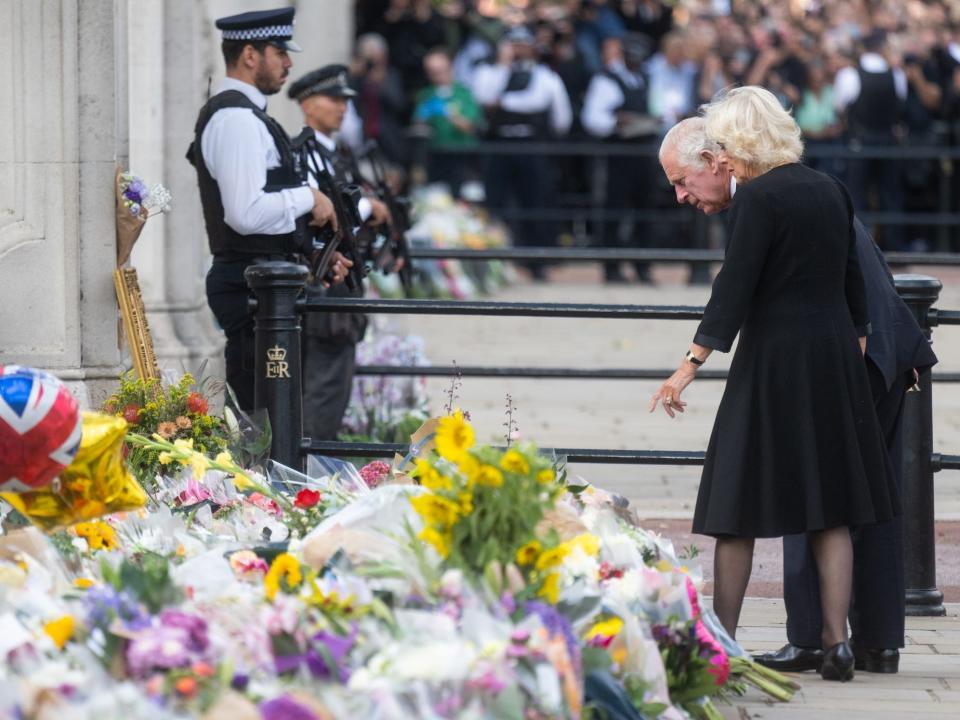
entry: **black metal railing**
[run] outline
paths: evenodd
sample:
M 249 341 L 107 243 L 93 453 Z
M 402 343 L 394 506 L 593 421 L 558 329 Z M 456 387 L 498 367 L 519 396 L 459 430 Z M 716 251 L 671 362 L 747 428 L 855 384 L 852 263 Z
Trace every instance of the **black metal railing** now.
M 303 266 L 284 262 L 268 262 L 249 267 L 245 274 L 256 299 L 251 300 L 256 329 L 256 370 L 255 405 L 267 409 L 273 430 L 272 458 L 288 466 L 301 467 L 306 453 L 315 452 L 344 457 L 389 457 L 410 450 L 406 444 L 318 442 L 302 437 L 299 312 L 367 312 L 427 315 L 682 320 L 698 320 L 704 311 L 701 307 L 675 306 L 432 300 L 296 299 L 308 273 Z M 942 593 L 936 588 L 933 473 L 943 469 L 960 469 L 960 456 L 932 453 L 932 374 L 928 368 L 919 375 L 919 392 L 906 393 L 904 404 L 903 520 L 908 614 L 943 615 Z M 702 452 L 589 448 L 556 448 L 550 451 L 570 462 L 659 465 L 700 465 L 705 458 Z M 960 312 L 932 309 L 943 285 L 936 278 L 920 275 L 897 275 L 897 291 L 914 314 L 929 339 L 932 326 L 960 323 Z M 491 377 L 576 377 L 602 377 L 612 380 L 611 369 L 586 370 L 517 368 L 475 368 L 477 376 L 489 371 Z M 635 372 L 629 379 L 651 379 L 652 370 Z M 430 368 L 403 368 L 404 372 L 431 374 Z M 722 371 L 703 371 L 703 377 L 719 378 Z M 399 372 L 401 368 L 380 368 L 380 374 Z

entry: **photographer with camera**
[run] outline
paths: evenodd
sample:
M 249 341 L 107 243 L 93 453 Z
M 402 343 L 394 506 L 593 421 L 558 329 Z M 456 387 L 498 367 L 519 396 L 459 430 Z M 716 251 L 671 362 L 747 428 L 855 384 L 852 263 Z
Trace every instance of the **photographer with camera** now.
M 244 275 L 246 268 L 257 261 L 275 259 L 298 259 L 306 247 L 306 224 L 321 226 L 337 223 L 330 200 L 321 192 L 304 184 L 298 173 L 290 139 L 278 122 L 266 113 L 267 96 L 279 92 L 293 64 L 287 52 L 300 50 L 292 40 L 294 9 L 288 8 L 240 14 L 215 21 L 222 33 L 222 50 L 227 72 L 218 92 L 201 108 L 187 158 L 197 170 L 201 202 L 213 263 L 206 280 L 207 301 L 225 335 L 226 379 L 243 411 L 254 407 L 254 322 L 248 311 L 249 290 Z M 334 280 L 342 280 L 346 269 L 343 264 L 333 263 Z
M 367 321 L 361 313 L 308 313 L 304 318 L 302 345 L 304 434 L 316 440 L 335 440 L 350 398 L 355 367 L 356 344 L 364 337 Z M 307 166 L 329 174 L 339 195 L 338 201 L 350 217 L 343 220 L 350 224 L 360 223 L 375 226 L 390 223 L 391 215 L 385 203 L 375 197 L 360 194 L 346 150 L 338 145 L 334 136 L 341 127 L 350 99 L 357 94 L 348 85 L 347 67 L 340 65 L 329 65 L 309 73 L 291 85 L 287 94 L 301 105 L 305 124 L 314 132 L 308 147 L 312 155 Z M 363 297 L 361 258 L 355 256 L 347 260 L 357 281 L 353 289 L 341 283 L 327 288 L 315 284 L 308 286 L 307 293 L 329 297 Z M 311 171 L 309 177 L 310 186 L 318 186 L 324 180 Z

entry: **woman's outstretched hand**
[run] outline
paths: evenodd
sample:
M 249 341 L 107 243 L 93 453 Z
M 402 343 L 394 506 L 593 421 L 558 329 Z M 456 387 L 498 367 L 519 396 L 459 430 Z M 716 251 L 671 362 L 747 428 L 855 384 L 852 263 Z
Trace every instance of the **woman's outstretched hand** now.
M 684 362 L 670 378 L 666 380 L 652 396 L 649 405 L 649 412 L 653 413 L 659 403 L 671 418 L 675 417 L 675 412 L 683 413 L 687 403 L 680 400 L 681 393 L 695 378 L 696 370 L 690 363 Z

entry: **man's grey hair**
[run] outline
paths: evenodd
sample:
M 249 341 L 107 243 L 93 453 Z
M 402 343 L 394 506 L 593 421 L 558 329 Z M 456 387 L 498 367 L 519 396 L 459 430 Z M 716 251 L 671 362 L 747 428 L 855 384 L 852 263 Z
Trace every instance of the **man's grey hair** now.
M 356 54 L 362 57 L 368 49 L 380 52 L 386 56 L 389 52 L 389 47 L 385 38 L 380 34 L 371 32 L 361 35 L 356 42 Z
M 659 150 L 659 158 L 662 163 L 665 154 L 672 149 L 675 153 L 676 160 L 682 167 L 697 170 L 701 169 L 705 164 L 700 154 L 705 150 L 717 155 L 720 150 L 719 144 L 709 139 L 706 134 L 704 117 L 693 117 L 681 121 L 673 126 L 664 137 Z

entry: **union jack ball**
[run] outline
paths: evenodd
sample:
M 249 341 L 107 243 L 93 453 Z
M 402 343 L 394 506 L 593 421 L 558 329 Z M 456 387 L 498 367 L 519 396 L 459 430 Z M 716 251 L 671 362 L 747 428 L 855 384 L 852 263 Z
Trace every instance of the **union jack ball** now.
M 21 492 L 46 486 L 73 460 L 79 446 L 82 432 L 81 417 L 76 400 L 60 380 L 48 373 L 36 369 L 12 365 L 0 366 L 0 491 Z

